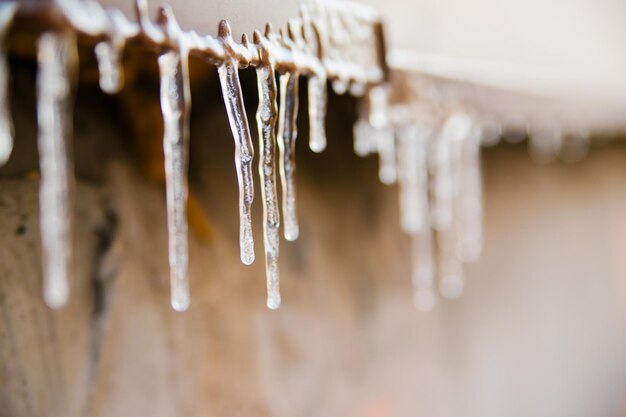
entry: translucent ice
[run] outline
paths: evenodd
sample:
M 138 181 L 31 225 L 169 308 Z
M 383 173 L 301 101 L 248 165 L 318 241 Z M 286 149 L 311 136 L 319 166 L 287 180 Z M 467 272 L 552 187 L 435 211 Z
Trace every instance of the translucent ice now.
M 173 50 L 164 53 L 158 59 L 160 74 L 160 95 L 164 126 L 164 134 L 163 143 L 165 159 L 167 214 L 169 245 L 169 255 L 171 290 L 171 303 L 173 308 L 178 311 L 183 311 L 187 309 L 190 302 L 188 276 L 188 229 L 186 211 L 188 191 L 187 180 L 189 136 L 189 117 L 191 102 L 188 66 L 188 53 L 184 49 L 179 51 Z
M 299 228 L 296 209 L 295 178 L 295 146 L 297 135 L 298 91 L 298 79 L 299 77 L 297 73 L 285 73 L 280 76 L 280 101 L 278 135 L 278 142 L 280 154 L 280 159 L 279 163 L 282 188 L 282 199 L 284 226 L 284 235 L 287 240 L 292 241 L 297 240 L 299 233 Z
M 228 57 L 217 67 L 224 101 L 235 145 L 235 163 L 237 174 L 239 190 L 240 238 L 240 257 L 242 262 L 247 265 L 252 264 L 255 258 L 251 218 L 251 207 L 254 196 L 254 188 L 252 172 L 252 165 L 254 152 L 249 125 L 245 109 L 238 71 L 238 62 L 233 58 Z M 221 21 L 219 30 L 220 36 L 225 42 L 229 42 L 231 34 L 227 21 Z
M 276 136 L 275 127 L 277 119 L 277 89 L 273 64 L 268 59 L 256 68 L 259 98 L 259 104 L 256 115 L 259 137 L 259 172 L 261 180 L 261 188 L 263 204 L 264 222 L 264 237 L 267 289 L 267 306 L 271 309 L 277 309 L 281 302 L 279 283 L 278 257 L 279 253 L 279 231 L 280 219 L 278 201 L 277 197 L 275 152 Z M 260 43 L 260 35 L 255 32 L 255 43 Z M 262 50 L 261 54 L 266 58 L 266 50 Z

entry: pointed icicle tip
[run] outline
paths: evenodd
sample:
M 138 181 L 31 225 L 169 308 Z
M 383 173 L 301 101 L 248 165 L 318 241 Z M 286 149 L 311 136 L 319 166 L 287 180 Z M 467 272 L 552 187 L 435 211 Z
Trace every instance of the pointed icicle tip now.
M 242 36 L 241 40 L 241 44 L 246 48 L 248 48 L 249 44 L 249 40 L 247 34 L 244 33 Z
M 258 44 L 257 45 L 261 43 L 261 35 L 259 31 L 255 30 L 253 33 L 253 40 L 254 44 Z
M 222 38 L 226 38 L 231 37 L 232 34 L 230 26 L 227 20 L 224 19 L 219 22 L 218 31 L 218 36 Z
M 265 27 L 265 33 L 264 33 L 266 37 L 269 37 L 271 34 L 273 30 L 271 23 L 267 23 Z

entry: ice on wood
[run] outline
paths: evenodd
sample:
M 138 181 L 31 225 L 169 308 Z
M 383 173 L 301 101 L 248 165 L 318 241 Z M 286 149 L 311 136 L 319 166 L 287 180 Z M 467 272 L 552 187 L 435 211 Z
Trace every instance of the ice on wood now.
M 71 158 L 70 141 L 72 123 L 73 85 L 77 61 L 76 40 L 74 34 L 67 32 L 46 32 L 39 37 L 38 44 L 37 107 L 38 135 L 38 144 L 40 163 L 40 222 L 43 258 L 43 289 L 45 302 L 52 308 L 59 308 L 66 304 L 69 293 L 69 285 L 72 269 L 72 200 L 73 166 Z
M 0 166 L 7 162 L 12 152 L 14 139 L 13 125 L 10 114 L 9 91 L 9 69 L 4 44 L 4 37 L 8 30 L 12 22 L 14 14 L 17 9 L 17 3 L 13 2 L 9 3 L 4 3 L 0 4 Z
M 276 157 L 275 153 L 276 137 L 275 129 L 277 118 L 277 88 L 275 78 L 275 72 L 273 64 L 269 58 L 267 49 L 263 47 L 261 34 L 254 32 L 254 42 L 259 48 L 261 63 L 256 69 L 259 99 L 259 103 L 256 116 L 259 138 L 259 172 L 261 180 L 261 188 L 263 204 L 265 261 L 266 265 L 267 299 L 267 306 L 271 309 L 277 309 L 281 303 L 278 262 L 279 250 L 279 234 L 280 218 L 277 194 L 276 175 Z
M 251 218 L 251 207 L 254 196 L 254 189 L 252 171 L 252 164 L 254 153 L 250 130 L 244 104 L 238 71 L 238 62 L 232 57 L 227 57 L 218 67 L 218 73 L 225 105 L 235 145 L 235 164 L 237 173 L 239 192 L 240 238 L 240 257 L 242 262 L 247 265 L 253 264 L 255 257 Z M 223 20 L 219 26 L 219 35 L 224 43 L 232 42 L 231 31 L 227 22 Z
M 190 303 L 188 276 L 188 230 L 186 208 L 188 194 L 187 175 L 188 170 L 189 118 L 191 102 L 188 67 L 188 53 L 184 48 L 180 50 L 171 50 L 159 56 L 158 61 L 160 76 L 160 95 L 164 126 L 163 144 L 165 160 L 166 194 L 171 295 L 171 306 L 178 311 L 183 311 L 187 309 Z
M 282 198 L 284 229 L 284 235 L 287 240 L 292 241 L 297 240 L 299 233 L 299 228 L 296 207 L 295 174 L 296 165 L 295 162 L 295 146 L 297 135 L 298 93 L 298 81 L 299 77 L 296 72 L 280 74 L 280 100 L 278 134 L 278 142 L 280 154 L 280 159 L 279 163 L 282 189 Z

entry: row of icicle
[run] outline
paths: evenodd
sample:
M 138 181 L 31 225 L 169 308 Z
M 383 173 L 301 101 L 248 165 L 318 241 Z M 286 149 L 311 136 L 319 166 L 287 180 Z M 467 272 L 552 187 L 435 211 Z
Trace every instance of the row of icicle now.
M 273 310 L 280 306 L 278 259 L 280 218 L 277 191 L 275 145 L 278 144 L 278 163 L 282 192 L 282 211 L 285 239 L 292 241 L 297 239 L 299 232 L 296 210 L 295 163 L 296 120 L 298 115 L 298 80 L 301 75 L 308 76 L 308 98 L 311 151 L 320 152 L 326 148 L 325 124 L 327 79 L 332 79 L 337 90 L 365 91 L 366 86 L 382 82 L 383 68 L 374 61 L 379 56 L 376 27 L 380 24 L 376 16 L 364 7 L 325 6 L 303 7 L 301 18 L 290 20 L 286 33 L 273 31 L 269 25 L 264 34 L 255 31 L 252 44 L 244 34 L 241 44 L 234 42 L 228 22 L 220 21 L 217 38 L 182 31 L 169 7 L 160 8 L 158 24 L 152 23 L 147 15 L 147 4 L 141 0 L 136 3 L 137 23 L 128 20 L 117 10 L 104 10 L 96 1 L 57 0 L 54 4 L 73 28 L 44 31 L 37 40 L 37 111 L 41 182 L 40 187 L 40 212 L 44 281 L 44 299 L 51 308 L 59 308 L 67 303 L 72 259 L 72 161 L 69 157 L 71 116 L 78 61 L 76 41 L 77 33 L 100 38 L 94 50 L 100 71 L 100 86 L 105 92 L 116 93 L 123 87 L 122 54 L 128 39 L 140 37 L 159 47 L 160 97 L 164 126 L 163 144 L 165 160 L 166 196 L 171 295 L 171 306 L 179 312 L 189 308 L 187 213 L 186 215 L 190 101 L 188 58 L 190 54 L 198 54 L 216 65 L 235 146 L 235 163 L 239 188 L 240 256 L 243 263 L 249 265 L 255 258 L 250 209 L 254 198 L 253 167 L 254 149 L 238 73 L 239 68 L 256 66 L 259 100 L 256 117 L 259 135 L 259 170 L 263 203 L 265 255 L 268 297 L 267 306 Z M 8 107 L 8 71 L 5 51 L 0 51 L 0 164 L 8 161 L 13 145 L 13 133 Z M 0 36 L 5 35 L 19 9 L 16 3 L 3 3 L 0 7 Z M 360 55 L 342 54 L 342 49 L 359 44 L 371 47 L 372 51 L 362 48 Z M 275 83 L 277 72 L 280 88 Z
M 72 255 L 72 160 L 67 156 L 70 148 L 71 113 L 78 61 L 76 46 L 76 32 L 100 38 L 94 50 L 99 65 L 101 90 L 113 94 L 123 88 L 122 53 L 129 39 L 140 37 L 159 47 L 160 97 L 163 116 L 171 303 L 174 310 L 185 311 L 189 305 L 187 213 L 186 215 L 190 101 L 188 58 L 191 53 L 205 58 L 216 65 L 235 146 L 235 163 L 239 188 L 240 258 L 248 266 L 255 258 L 250 212 L 254 196 L 253 171 L 254 148 L 237 70 L 254 65 L 258 83 L 259 104 L 256 114 L 259 143 L 259 173 L 261 185 L 268 308 L 275 309 L 281 305 L 278 267 L 280 212 L 277 171 L 280 177 L 284 237 L 291 242 L 299 237 L 294 176 L 299 76 L 307 76 L 310 149 L 318 153 L 325 149 L 326 84 L 329 79 L 336 92 L 362 96 L 360 117 L 354 127 L 354 151 L 359 155 L 379 154 L 379 178 L 385 184 L 398 183 L 401 228 L 412 240 L 412 275 L 416 307 L 426 311 L 436 303 L 436 286 L 444 297 L 457 298 L 463 290 L 463 264 L 477 259 L 482 249 L 482 201 L 479 146 L 492 144 L 502 134 L 499 122 L 472 117 L 457 105 L 434 117 L 414 111 L 406 103 L 390 100 L 390 88 L 403 89 L 383 83 L 384 63 L 378 62 L 380 43 L 375 27 L 381 23 L 369 9 L 336 4 L 332 8 L 303 6 L 301 18 L 291 21 L 285 33 L 267 27 L 265 33 L 254 32 L 252 43 L 244 36 L 241 43 L 234 42 L 227 21 L 220 22 L 217 39 L 181 30 L 168 6 L 161 8 L 157 25 L 148 18 L 146 1 L 137 0 L 137 23 L 128 20 L 118 10 L 103 10 L 95 1 L 56 0 L 74 30 L 47 31 L 39 36 L 37 89 L 38 139 L 41 178 L 40 193 L 41 221 L 45 302 L 55 309 L 68 302 Z M 585 154 L 588 140 L 583 136 L 563 142 L 557 124 L 540 127 L 531 137 L 530 151 L 540 159 L 548 159 L 569 146 L 570 160 Z M 5 52 L 0 48 L 0 166 L 8 160 L 13 146 L 13 132 L 8 103 L 8 69 Z M 18 9 L 17 3 L 1 3 L 0 8 L 0 38 L 4 38 Z
M 463 289 L 463 263 L 477 260 L 482 248 L 482 199 L 480 165 L 480 151 L 482 132 L 480 123 L 460 108 L 449 112 L 445 116 L 416 118 L 402 105 L 390 103 L 388 89 L 384 86 L 371 88 L 365 98 L 361 114 L 354 127 L 354 150 L 357 155 L 364 156 L 377 153 L 379 157 L 379 180 L 385 184 L 398 183 L 401 230 L 411 237 L 412 278 L 414 289 L 414 303 L 419 310 L 430 310 L 436 303 L 436 277 L 439 276 L 439 293 L 448 298 L 458 297 Z M 433 231 L 435 231 L 437 245 L 434 244 Z

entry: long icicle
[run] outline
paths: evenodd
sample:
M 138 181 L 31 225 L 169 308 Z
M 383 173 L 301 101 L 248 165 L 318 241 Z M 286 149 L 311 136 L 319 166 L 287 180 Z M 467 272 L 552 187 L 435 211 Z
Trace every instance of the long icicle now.
M 298 238 L 299 230 L 296 208 L 295 179 L 295 146 L 297 135 L 298 93 L 298 81 L 299 75 L 295 72 L 280 74 L 280 101 L 278 135 L 278 142 L 280 158 L 279 163 L 282 188 L 282 201 L 284 225 L 284 235 L 287 240 L 294 241 Z
M 186 210 L 188 191 L 187 179 L 188 165 L 189 130 L 189 119 L 191 100 L 189 81 L 188 58 L 188 51 L 183 48 L 179 50 L 171 50 L 159 56 L 158 61 L 160 73 L 160 95 L 164 126 L 163 144 L 165 161 L 169 262 L 170 266 L 171 304 L 176 311 L 184 311 L 189 307 L 190 301 L 188 274 L 188 230 Z
M 11 118 L 9 106 L 9 71 L 5 49 L 3 44 L 5 36 L 12 22 L 18 3 L 15 2 L 0 4 L 0 166 L 5 164 L 8 160 L 12 152 L 14 140 L 13 137 L 13 124 Z
M 265 261 L 266 267 L 267 297 L 267 306 L 271 309 L 277 309 L 281 303 L 278 262 L 279 248 L 279 234 L 280 218 L 277 194 L 275 153 L 276 137 L 275 127 L 278 113 L 276 100 L 277 90 L 274 65 L 269 56 L 267 49 L 263 47 L 260 32 L 254 32 L 254 42 L 259 50 L 261 63 L 256 69 L 259 99 L 259 103 L 256 115 L 259 137 L 259 173 L 261 180 L 261 188 L 263 204 Z
M 72 244 L 72 202 L 73 164 L 70 156 L 71 116 L 73 101 L 72 92 L 75 80 L 77 59 L 76 40 L 74 35 L 68 32 L 46 32 L 39 37 L 38 44 L 37 107 L 38 129 L 38 144 L 41 176 L 40 185 L 40 222 L 43 258 L 44 288 L 44 299 L 50 308 L 60 308 L 66 304 L 68 297 L 71 272 Z
M 254 189 L 252 171 L 254 152 L 249 125 L 245 109 L 238 71 L 238 62 L 233 58 L 228 57 L 217 67 L 224 101 L 235 145 L 235 161 L 239 190 L 240 230 L 240 258 L 244 264 L 249 265 L 254 262 L 255 257 L 251 218 L 251 207 L 254 196 Z M 218 34 L 225 44 L 229 43 L 232 36 L 230 27 L 226 21 L 222 20 L 219 25 Z
M 425 128 L 415 125 L 410 125 L 398 129 L 398 176 L 400 196 L 400 208 L 401 226 L 404 232 L 411 235 L 412 278 L 414 293 L 414 303 L 417 309 L 424 311 L 431 310 L 434 306 L 436 301 L 434 289 L 435 270 L 434 265 L 432 242 L 432 232 L 430 226 L 428 179 L 426 156 L 430 132 Z
M 423 229 L 430 226 L 426 222 L 426 213 L 428 209 L 428 176 L 426 164 L 427 141 L 429 133 L 423 128 L 411 125 L 398 129 L 398 172 L 400 203 L 400 217 L 402 230 L 409 235 L 420 233 Z
M 472 262 L 478 259 L 482 250 L 482 190 L 480 160 L 481 128 L 475 121 L 473 127 L 462 143 L 458 160 L 459 166 L 459 194 L 456 200 L 457 209 L 458 235 L 456 252 L 458 258 L 464 262 Z

